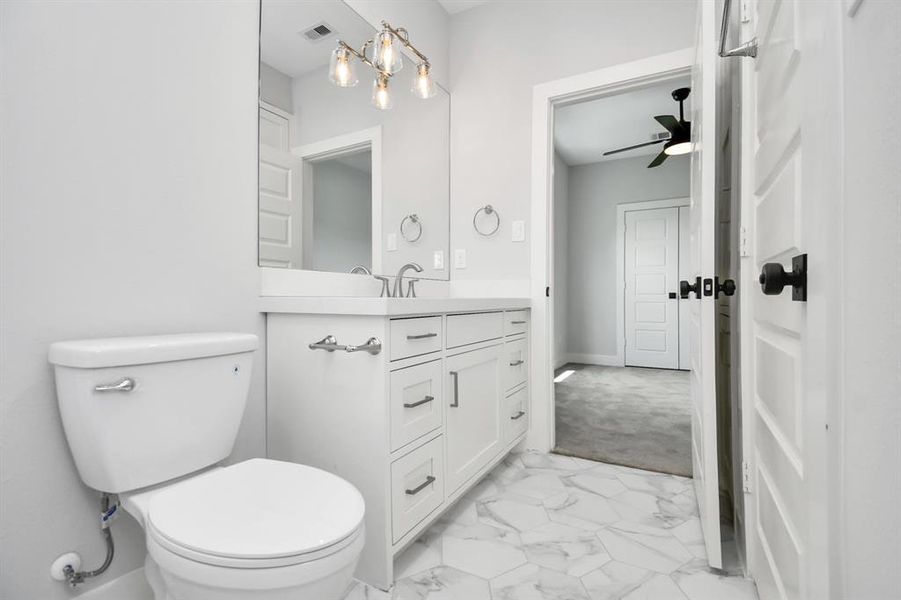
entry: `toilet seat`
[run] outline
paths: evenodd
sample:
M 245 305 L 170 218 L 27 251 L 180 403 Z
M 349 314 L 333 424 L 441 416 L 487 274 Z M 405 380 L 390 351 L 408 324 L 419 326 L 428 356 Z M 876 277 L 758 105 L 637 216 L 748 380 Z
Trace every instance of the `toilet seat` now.
M 148 537 L 159 549 L 205 565 L 244 569 L 254 569 L 295 565 L 324 558 L 349 546 L 361 535 L 364 510 L 363 499 L 355 487 L 335 475 L 309 466 L 265 459 L 252 459 L 193 478 L 158 492 L 149 502 L 145 525 Z

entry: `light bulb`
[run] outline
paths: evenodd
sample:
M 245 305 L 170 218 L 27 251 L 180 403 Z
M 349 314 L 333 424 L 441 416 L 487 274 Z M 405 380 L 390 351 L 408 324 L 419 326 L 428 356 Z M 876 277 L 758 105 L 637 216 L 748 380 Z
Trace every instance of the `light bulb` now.
M 397 41 L 393 33 L 385 28 L 376 38 L 376 46 L 373 61 L 377 69 L 389 74 L 393 74 L 399 71 L 403 68 L 403 58 Z
M 691 142 L 687 141 L 683 141 L 671 145 L 667 144 L 664 148 L 664 153 L 670 156 L 686 154 L 692 152 L 692 146 Z
M 392 108 L 392 99 L 390 95 L 388 87 L 389 81 L 389 77 L 385 74 L 379 73 L 376 77 L 373 83 L 372 105 L 381 110 L 386 110 Z
M 331 55 L 329 71 L 329 80 L 335 85 L 341 87 L 353 87 L 358 83 L 351 54 L 346 48 L 339 44 Z
M 414 78 L 411 90 L 413 94 L 420 98 L 425 99 L 433 97 L 436 93 L 436 89 L 430 73 L 430 66 L 426 63 L 420 63 L 417 67 L 417 74 Z

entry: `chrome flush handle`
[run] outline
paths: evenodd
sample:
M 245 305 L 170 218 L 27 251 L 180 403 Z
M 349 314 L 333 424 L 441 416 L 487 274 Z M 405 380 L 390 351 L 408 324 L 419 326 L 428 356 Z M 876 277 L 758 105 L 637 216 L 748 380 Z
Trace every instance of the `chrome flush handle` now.
M 95 386 L 95 392 L 131 392 L 135 387 L 136 381 L 128 376 L 113 384 L 100 384 Z

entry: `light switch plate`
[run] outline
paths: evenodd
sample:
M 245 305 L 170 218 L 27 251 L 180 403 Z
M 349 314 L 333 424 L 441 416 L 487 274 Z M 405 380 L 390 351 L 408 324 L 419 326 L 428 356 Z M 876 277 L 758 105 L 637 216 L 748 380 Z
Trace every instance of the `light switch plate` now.
M 437 250 L 434 252 L 433 263 L 433 268 L 436 270 L 444 270 L 444 255 L 443 250 Z
M 466 249 L 456 249 L 454 252 L 454 265 L 456 269 L 461 269 L 466 268 Z
M 512 222 L 512 242 L 525 242 L 525 222 L 522 220 L 516 220 Z
M 396 233 L 388 233 L 387 236 L 387 251 L 391 252 L 397 250 L 397 237 Z

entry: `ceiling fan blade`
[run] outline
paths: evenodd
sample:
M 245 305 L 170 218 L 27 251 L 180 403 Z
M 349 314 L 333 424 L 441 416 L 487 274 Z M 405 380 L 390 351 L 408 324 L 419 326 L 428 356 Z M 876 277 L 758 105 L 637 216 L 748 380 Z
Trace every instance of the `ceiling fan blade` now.
M 658 166 L 664 162 L 668 157 L 668 156 L 665 152 L 661 152 L 646 168 L 653 168 Z
M 609 151 L 603 153 L 603 156 L 606 156 L 623 152 L 651 145 L 653 145 L 668 141 L 664 139 L 661 139 L 625 147 Z
M 683 129 L 681 122 L 671 115 L 659 115 L 654 117 L 661 125 L 675 136 Z

